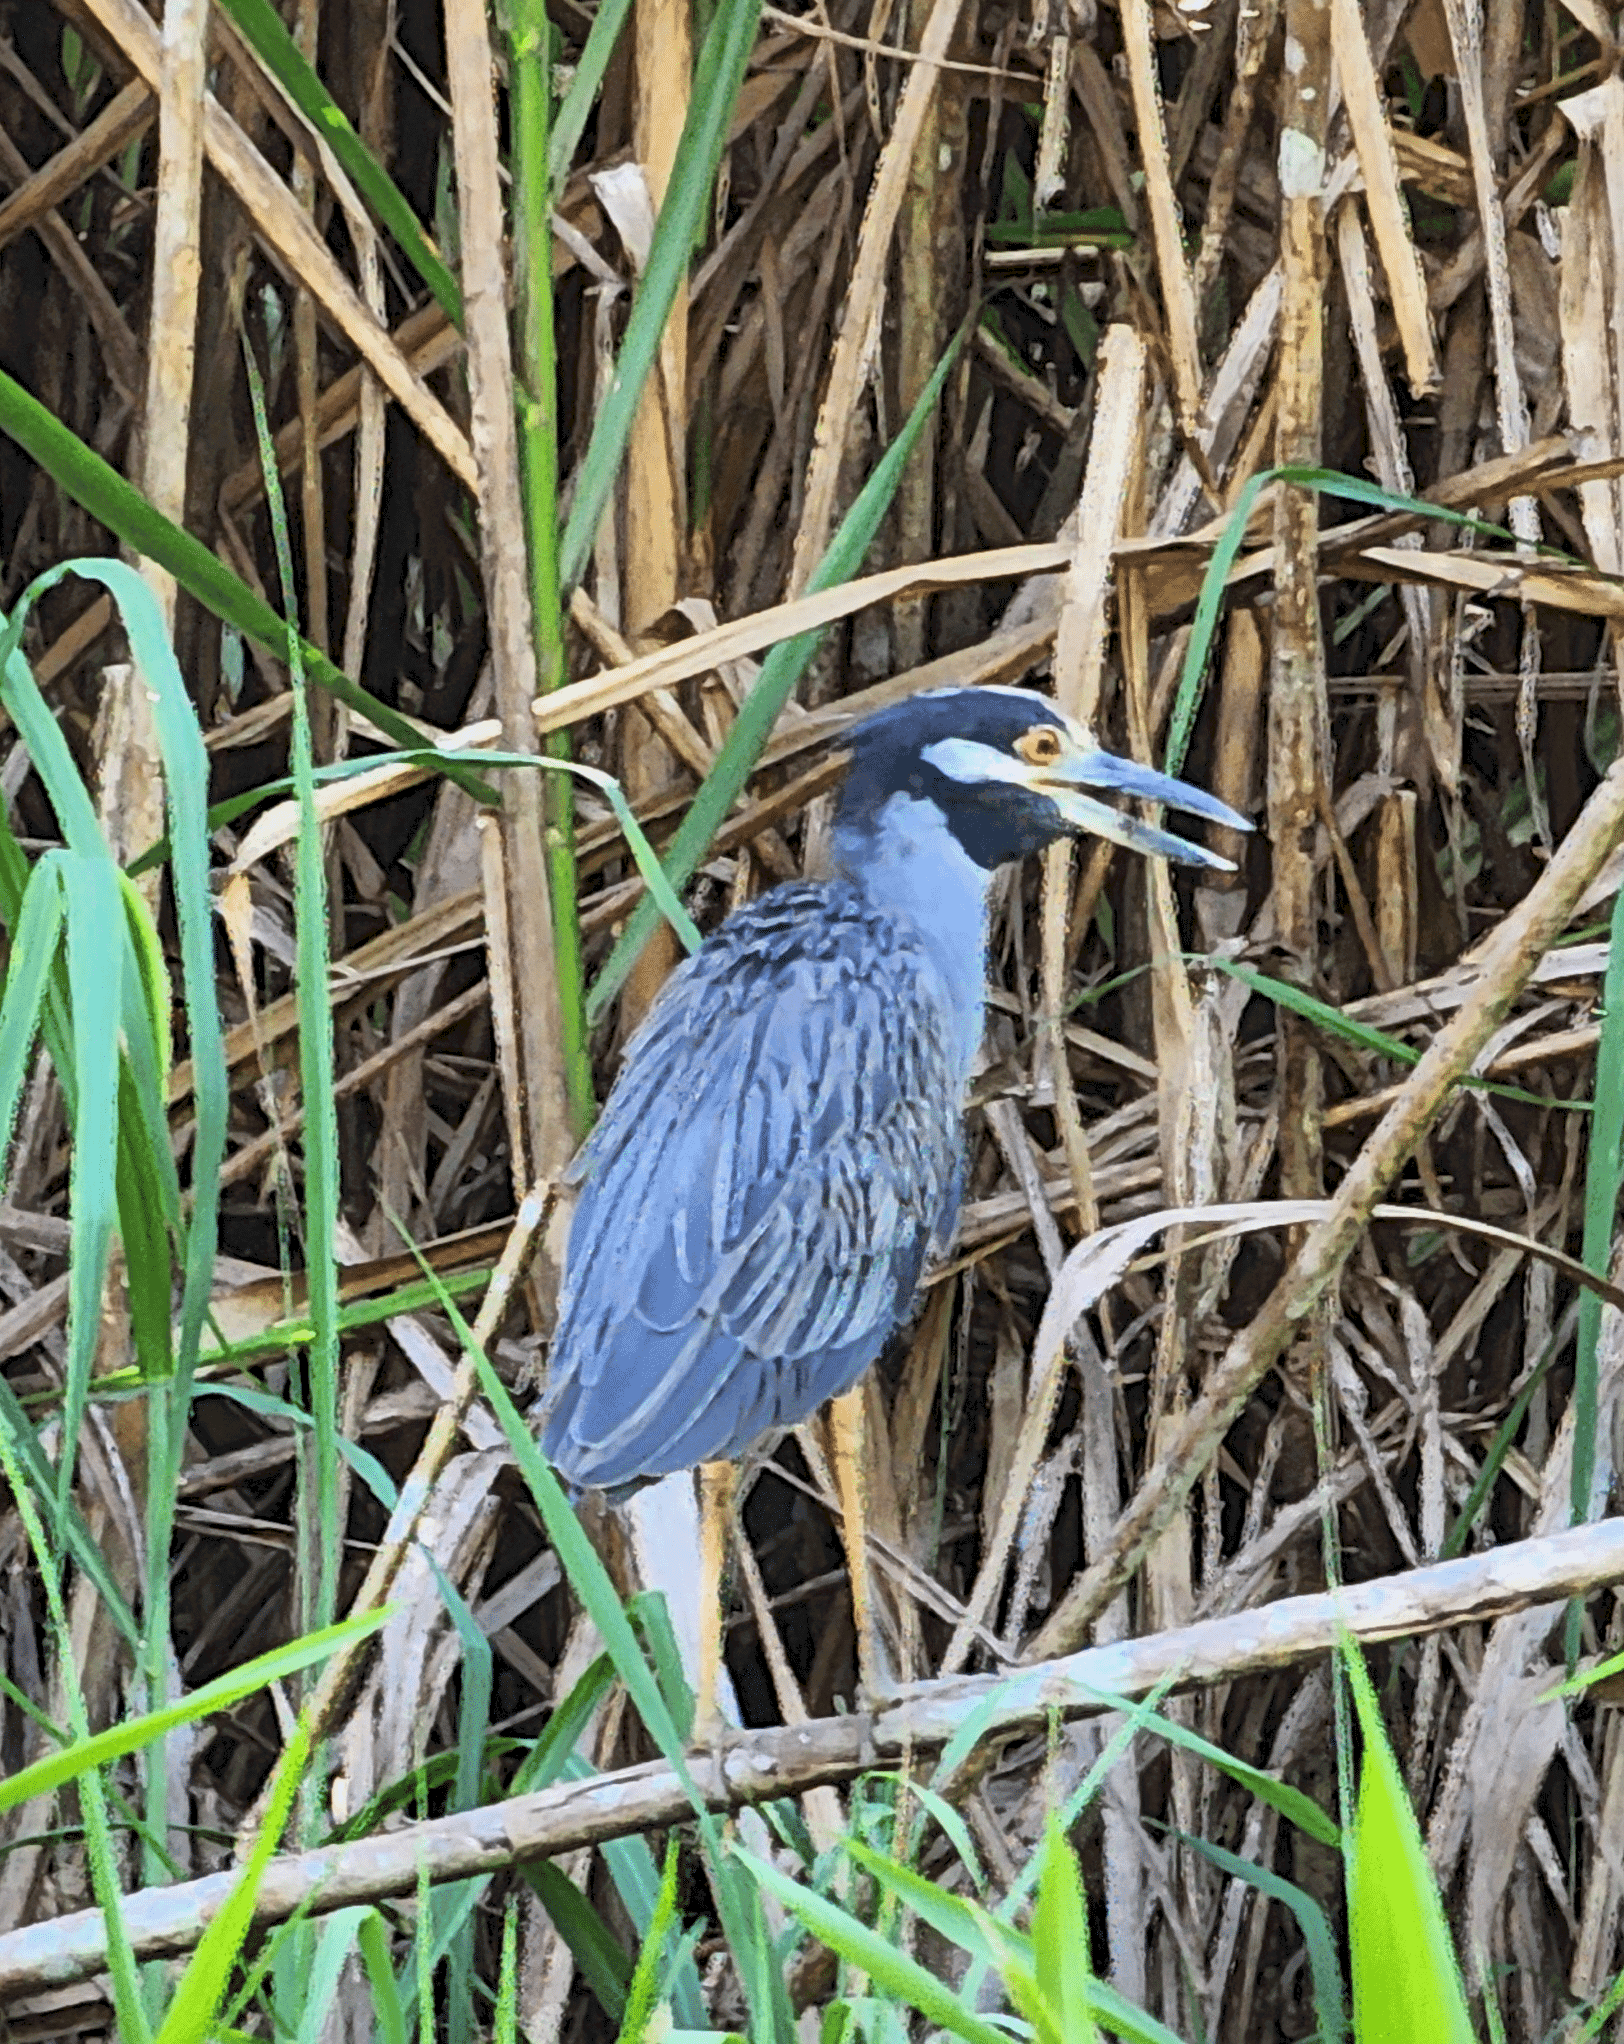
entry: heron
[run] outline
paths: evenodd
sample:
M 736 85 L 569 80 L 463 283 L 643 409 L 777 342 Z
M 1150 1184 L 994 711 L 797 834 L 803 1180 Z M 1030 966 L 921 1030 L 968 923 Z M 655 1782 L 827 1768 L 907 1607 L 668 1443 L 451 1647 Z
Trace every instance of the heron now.
M 1098 798 L 1107 793 L 1165 805 L 1239 832 L 1251 823 L 1208 792 L 1103 749 L 1049 698 L 1024 688 L 980 685 L 919 693 L 857 722 L 842 741 L 850 757 L 832 821 L 828 878 L 782 884 L 737 909 L 674 971 L 630 1042 L 600 1119 L 570 1171 L 579 1192 L 570 1227 L 540 1423 L 542 1450 L 569 1485 L 623 1495 L 674 1472 L 734 1462 L 760 1440 L 844 1399 L 846 1455 L 836 1466 L 860 1659 L 876 1652 L 852 1443 L 855 1387 L 912 1311 L 924 1269 L 951 1246 L 965 1177 L 965 1098 L 982 1039 L 990 893 L 997 872 L 1069 834 L 1093 834 L 1139 853 L 1230 871 L 1230 860 Z M 702 1587 L 707 1596 L 700 1653 L 702 1714 L 711 1709 L 720 1650 L 720 1531 L 710 1527 Z

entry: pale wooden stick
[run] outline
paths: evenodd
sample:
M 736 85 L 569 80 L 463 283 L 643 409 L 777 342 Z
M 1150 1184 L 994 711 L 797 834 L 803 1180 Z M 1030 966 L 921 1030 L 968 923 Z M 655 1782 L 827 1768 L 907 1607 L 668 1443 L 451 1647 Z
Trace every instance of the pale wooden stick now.
M 977 1713 L 993 1739 L 1109 1712 L 1115 1699 L 1142 1696 L 1169 1680 L 1178 1688 L 1208 1687 L 1330 1651 L 1344 1635 L 1365 1643 L 1404 1638 L 1545 1604 L 1556 1606 L 1624 1578 L 1624 1521 L 1617 1518 L 1335 1591 L 1303 1596 L 1000 1675 L 915 1684 L 880 1710 L 743 1735 L 722 1750 L 691 1755 L 687 1769 L 709 1809 L 726 1812 L 939 1750 Z M 681 1821 L 693 1812 L 686 1789 L 663 1759 L 514 1798 L 348 1844 L 272 1859 L 259 1889 L 256 1926 L 416 1892 L 418 1883 L 478 1878 L 513 1865 Z M 92 1908 L 0 1935 L 0 1995 L 89 1979 L 106 1966 L 105 1918 Z M 143 1960 L 192 1950 L 236 1886 L 231 1872 L 131 1895 L 122 1912 L 134 1955 Z

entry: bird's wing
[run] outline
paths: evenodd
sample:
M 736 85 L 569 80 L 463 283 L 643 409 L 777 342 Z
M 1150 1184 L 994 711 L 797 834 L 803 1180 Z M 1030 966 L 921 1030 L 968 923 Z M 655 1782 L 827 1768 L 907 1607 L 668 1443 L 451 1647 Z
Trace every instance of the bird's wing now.
M 961 1099 L 939 992 L 923 960 L 904 946 L 883 957 L 828 939 L 808 944 L 760 942 L 747 910 L 679 971 L 637 1039 L 585 1157 L 549 1378 L 545 1446 L 574 1481 L 611 1486 L 738 1451 L 767 1428 L 801 1419 L 863 1372 L 908 1306 L 958 1175 Z

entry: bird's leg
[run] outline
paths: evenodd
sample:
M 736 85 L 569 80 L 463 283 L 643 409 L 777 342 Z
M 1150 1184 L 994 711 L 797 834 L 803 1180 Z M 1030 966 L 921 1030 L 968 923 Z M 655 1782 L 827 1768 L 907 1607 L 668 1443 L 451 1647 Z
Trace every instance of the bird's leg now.
M 736 1476 L 734 1464 L 727 1462 L 707 1462 L 698 1467 L 700 1522 L 700 1630 L 698 1660 L 698 1686 L 693 1733 L 694 1744 L 708 1747 L 718 1743 L 723 1727 L 718 1701 L 723 1629 L 722 1580 L 728 1546 L 728 1527 L 733 1504 Z
M 862 1385 L 833 1399 L 829 1408 L 831 1456 L 842 1521 L 853 1607 L 859 1692 L 866 1701 L 875 1701 L 889 1694 L 894 1685 L 881 1637 L 867 1542 L 867 1495 L 864 1410 L 865 1389 Z

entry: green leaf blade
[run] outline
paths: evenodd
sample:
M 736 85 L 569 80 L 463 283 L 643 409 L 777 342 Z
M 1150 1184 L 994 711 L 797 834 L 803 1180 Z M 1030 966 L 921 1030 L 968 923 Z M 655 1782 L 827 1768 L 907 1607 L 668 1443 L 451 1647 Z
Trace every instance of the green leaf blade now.
M 1355 2034 L 1363 2044 L 1474 2044 L 1467 2001 L 1439 1893 L 1361 1653 L 1350 1641 L 1343 1655 L 1364 1742 L 1357 1808 L 1346 1860 Z
M 272 1683 L 283 1680 L 379 1629 L 390 1613 L 386 1610 L 367 1614 L 286 1643 L 217 1678 L 174 1703 L 108 1728 L 13 1773 L 0 1783 L 0 1813 L 59 1787 L 91 1770 L 141 1750 L 173 1730 L 225 1710 Z
M 821 634 L 813 631 L 776 644 L 766 656 L 756 682 L 741 707 L 719 753 L 675 835 L 663 863 L 665 874 L 673 889 L 682 889 L 700 866 L 720 825 L 743 791 L 779 717 L 816 650 Z M 905 467 L 964 341 L 962 329 L 927 383 L 904 426 L 856 498 L 808 584 L 808 595 L 847 581 L 856 573 L 891 503 Z M 636 904 L 618 941 L 588 995 L 588 1020 L 597 1023 L 629 974 L 663 911 L 655 900 L 648 896 Z
M 1097 2033 L 1092 2015 L 1093 1985 L 1087 1916 L 1079 1867 L 1055 1815 L 1051 1811 L 1045 1827 L 1041 1872 L 1032 1926 L 1036 1987 L 1058 2035 L 1071 2044 L 1093 2044 Z

